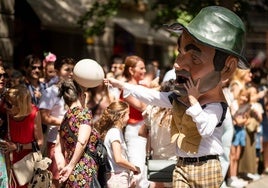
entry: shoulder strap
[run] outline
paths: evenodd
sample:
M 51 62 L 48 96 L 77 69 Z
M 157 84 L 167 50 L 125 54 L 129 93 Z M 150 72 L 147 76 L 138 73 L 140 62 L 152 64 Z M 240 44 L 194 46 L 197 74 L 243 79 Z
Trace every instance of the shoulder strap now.
M 69 125 L 66 125 L 68 126 L 64 126 L 66 127 L 69 134 L 72 138 L 73 140 L 77 142 L 77 138 L 73 132 L 72 131 Z
M 226 114 L 228 106 L 225 102 L 222 102 L 220 103 L 223 109 L 222 115 L 220 121 L 216 127 L 220 127 L 222 124 L 226 116 Z
M 221 118 L 219 122 L 216 127 L 220 127 L 222 124 L 226 116 L 227 109 L 228 107 L 227 103 L 223 102 L 220 102 L 221 105 L 223 110 Z M 204 109 L 206 107 L 206 103 L 205 105 L 202 105 L 202 109 Z
M 178 96 L 173 92 L 174 93 L 171 93 L 168 97 L 171 104 L 172 104 L 173 100 Z

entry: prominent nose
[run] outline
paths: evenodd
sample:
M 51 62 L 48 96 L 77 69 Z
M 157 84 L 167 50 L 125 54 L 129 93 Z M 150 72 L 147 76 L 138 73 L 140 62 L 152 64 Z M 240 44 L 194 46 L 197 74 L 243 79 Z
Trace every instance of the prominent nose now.
M 186 53 L 183 54 L 181 53 L 177 56 L 174 64 L 174 68 L 177 70 L 181 70 L 183 69 L 189 71 L 189 66 L 191 62 L 190 54 L 186 52 Z

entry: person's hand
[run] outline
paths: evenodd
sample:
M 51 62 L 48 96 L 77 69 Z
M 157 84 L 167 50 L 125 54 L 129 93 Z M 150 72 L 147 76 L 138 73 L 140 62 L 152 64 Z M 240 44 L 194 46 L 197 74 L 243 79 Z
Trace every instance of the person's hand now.
M 34 94 L 36 98 L 41 98 L 42 94 L 39 89 L 35 89 L 37 90 L 34 90 Z
M 159 83 L 159 79 L 161 78 L 157 77 L 151 81 L 149 87 L 157 90 L 160 90 L 161 85 L 160 87 Z
M 200 80 L 199 78 L 196 84 L 196 86 L 194 83 L 192 79 L 190 77 L 189 80 L 187 82 L 183 84 L 186 90 L 187 90 L 189 101 L 192 105 L 197 102 L 198 102 L 198 99 L 200 96 L 199 88 Z
M 17 149 L 17 147 L 15 143 L 6 141 L 1 139 L 0 144 L 0 151 L 5 152 L 3 153 L 7 153 L 13 151 Z
M 122 89 L 124 85 L 124 82 L 116 79 L 114 78 L 106 78 L 105 80 L 104 78 L 104 83 L 108 88 L 111 87 L 116 87 L 120 89 Z
M 8 148 L 7 145 L 7 142 L 6 141 L 1 139 L 0 142 L 0 151 L 4 152 L 5 154 Z
M 196 98 L 199 98 L 200 94 L 199 89 L 200 79 L 198 79 L 196 84 L 195 85 L 193 81 L 190 77 L 189 79 L 185 84 L 184 82 L 184 87 L 185 87 L 189 96 L 191 95 L 192 96 Z
M 139 167 L 137 166 L 135 166 L 135 170 L 133 171 L 134 175 L 137 175 L 141 173 L 139 172 L 141 172 Z
M 57 153 L 58 156 L 56 157 L 58 157 L 56 161 L 57 163 L 58 170 L 60 171 L 65 167 L 66 163 L 63 155 L 61 154 L 62 155 L 58 154 Z
M 62 183 L 66 181 L 69 177 L 71 173 L 73 170 L 73 168 L 69 165 L 65 166 L 59 173 L 59 182 Z
M 243 114 L 238 114 L 236 115 L 235 116 L 235 124 L 240 127 L 243 127 L 245 124 L 247 120 L 247 116 Z

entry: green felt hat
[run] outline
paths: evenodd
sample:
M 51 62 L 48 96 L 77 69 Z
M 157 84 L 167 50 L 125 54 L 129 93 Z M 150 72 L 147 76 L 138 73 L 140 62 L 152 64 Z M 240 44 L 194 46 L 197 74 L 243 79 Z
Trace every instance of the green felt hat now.
M 175 23 L 167 26 L 167 30 L 179 34 L 185 29 L 190 35 L 203 44 L 208 45 L 222 51 L 226 52 L 235 56 L 239 58 L 239 62 L 238 67 L 242 69 L 248 69 L 250 66 L 243 54 L 244 49 L 245 35 L 246 33 L 244 24 L 240 18 L 233 12 L 223 7 L 217 6 L 209 6 L 202 9 L 194 19 L 186 26 L 179 23 Z

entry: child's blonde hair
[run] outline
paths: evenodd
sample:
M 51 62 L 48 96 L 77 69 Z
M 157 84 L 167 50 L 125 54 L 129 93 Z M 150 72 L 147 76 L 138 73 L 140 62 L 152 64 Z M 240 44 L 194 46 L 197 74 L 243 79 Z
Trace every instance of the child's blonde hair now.
M 129 112 L 129 106 L 126 102 L 120 101 L 114 101 L 116 102 L 112 102 L 103 112 L 99 120 L 96 122 L 95 127 L 99 132 L 101 135 L 101 137 L 103 140 L 106 134 L 109 129 L 115 126 L 122 126 L 122 119 L 125 115 L 125 114 Z

